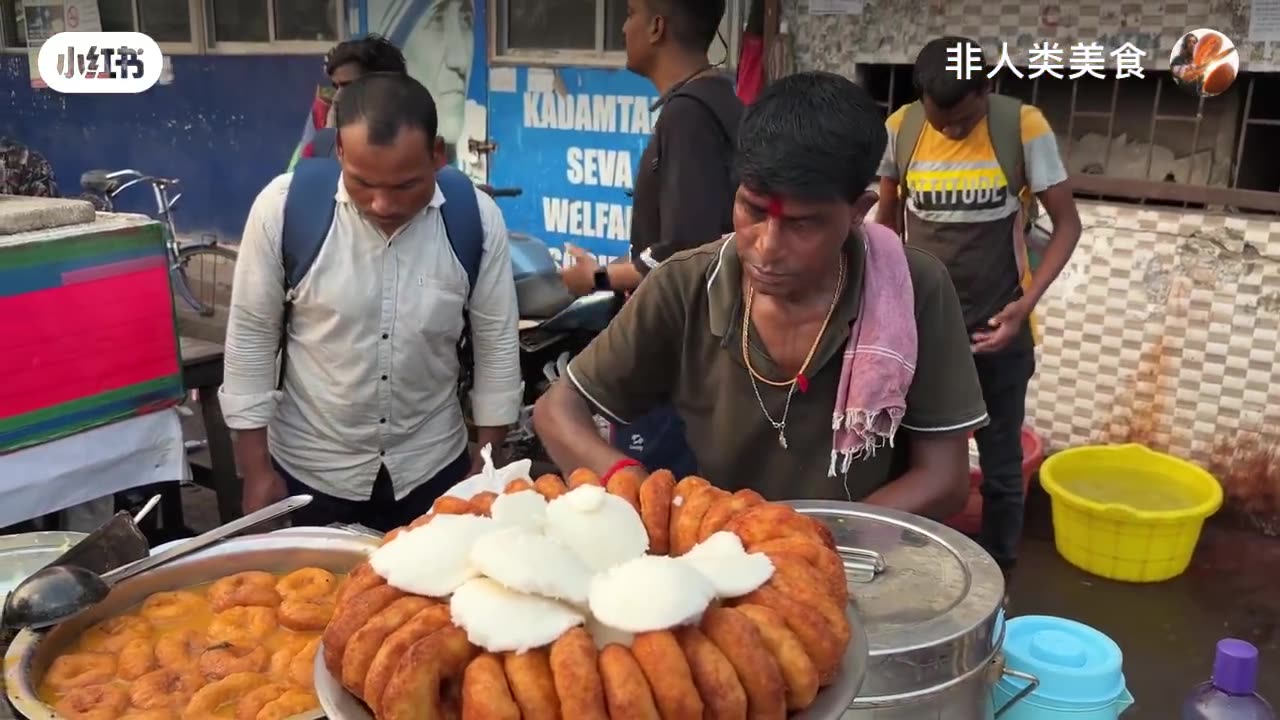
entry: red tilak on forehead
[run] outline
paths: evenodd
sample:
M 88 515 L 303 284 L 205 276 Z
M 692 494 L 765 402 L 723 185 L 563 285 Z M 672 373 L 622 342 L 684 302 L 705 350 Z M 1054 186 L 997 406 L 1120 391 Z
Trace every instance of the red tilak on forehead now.
M 769 197 L 767 208 L 768 215 L 775 218 L 781 218 L 783 214 L 782 200 L 778 196 Z

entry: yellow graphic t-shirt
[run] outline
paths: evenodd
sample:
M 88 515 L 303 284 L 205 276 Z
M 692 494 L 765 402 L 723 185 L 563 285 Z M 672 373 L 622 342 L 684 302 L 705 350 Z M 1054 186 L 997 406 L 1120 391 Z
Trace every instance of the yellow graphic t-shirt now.
M 879 175 L 896 180 L 906 188 L 906 241 L 939 257 L 950 270 L 970 330 L 986 329 L 988 320 L 1019 295 L 1026 272 L 1025 251 L 1014 232 L 1022 206 L 1018 188 L 1011 189 L 997 159 L 985 117 L 963 140 L 951 140 L 925 122 L 916 147 L 900 149 L 911 154 L 904 179 L 898 177 L 897 135 L 907 110 L 903 106 L 886 121 L 889 138 Z M 1037 108 L 1023 104 L 1020 120 L 1027 189 L 1022 192 L 1038 193 L 1068 179 L 1051 126 Z

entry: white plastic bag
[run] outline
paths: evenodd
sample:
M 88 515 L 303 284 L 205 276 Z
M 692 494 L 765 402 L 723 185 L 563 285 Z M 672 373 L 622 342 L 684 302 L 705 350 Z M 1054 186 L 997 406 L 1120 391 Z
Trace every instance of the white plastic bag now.
M 508 483 L 518 479 L 532 480 L 530 473 L 533 460 L 527 459 L 515 461 L 501 468 L 495 468 L 492 459 L 492 445 L 486 444 L 480 451 L 485 464 L 481 472 L 460 482 L 444 494 L 466 500 L 479 493 L 487 491 L 501 494 Z

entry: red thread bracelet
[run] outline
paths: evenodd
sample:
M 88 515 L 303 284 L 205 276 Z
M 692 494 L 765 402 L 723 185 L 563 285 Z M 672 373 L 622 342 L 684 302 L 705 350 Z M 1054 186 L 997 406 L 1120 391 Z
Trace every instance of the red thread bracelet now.
M 600 479 L 601 485 L 607 487 L 608 482 L 614 475 L 623 470 L 630 467 L 635 467 L 643 470 L 643 464 L 632 458 L 625 458 L 614 463 Z

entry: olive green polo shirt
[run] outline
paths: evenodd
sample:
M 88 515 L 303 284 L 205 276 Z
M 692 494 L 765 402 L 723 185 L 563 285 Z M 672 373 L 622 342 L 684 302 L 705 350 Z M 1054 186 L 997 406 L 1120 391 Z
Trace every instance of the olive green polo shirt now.
M 568 365 L 568 378 L 601 415 L 622 425 L 656 407 L 672 403 L 685 422 L 687 437 L 704 477 L 725 490 L 751 488 L 770 499 L 846 499 L 845 478 L 828 476 L 833 439 L 832 421 L 844 350 L 860 303 L 865 249 L 860 241 L 848 244 L 849 281 L 811 365 L 807 392 L 796 391 L 786 418 L 787 450 L 779 446 L 778 433 L 762 412 L 741 354 L 742 297 L 741 266 L 732 235 L 713 243 L 677 254 L 652 271 L 610 326 Z M 918 331 L 917 369 L 908 392 L 903 428 L 916 433 L 963 433 L 985 425 L 987 416 L 956 292 L 942 263 L 921 250 L 906 248 L 915 298 L 914 316 Z M 850 498 L 859 501 L 890 480 L 893 450 L 887 447 L 853 464 L 846 481 Z M 781 419 L 788 390 L 758 383 L 761 398 L 776 421 Z M 781 374 L 753 333 L 750 348 L 752 366 L 769 378 Z

